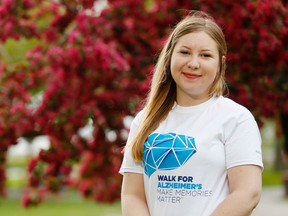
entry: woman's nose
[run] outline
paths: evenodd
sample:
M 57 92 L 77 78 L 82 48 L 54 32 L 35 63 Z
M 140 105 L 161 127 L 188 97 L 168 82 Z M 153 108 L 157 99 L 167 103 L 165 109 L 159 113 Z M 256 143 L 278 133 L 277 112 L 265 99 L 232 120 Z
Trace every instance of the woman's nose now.
M 193 69 L 194 70 L 199 68 L 200 66 L 199 59 L 196 57 L 191 57 L 188 62 L 187 64 L 188 68 Z

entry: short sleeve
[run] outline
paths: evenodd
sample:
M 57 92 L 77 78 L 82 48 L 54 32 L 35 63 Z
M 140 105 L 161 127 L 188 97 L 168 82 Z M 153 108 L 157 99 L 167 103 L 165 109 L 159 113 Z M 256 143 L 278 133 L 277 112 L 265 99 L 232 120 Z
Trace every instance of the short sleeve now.
M 262 140 L 261 142 L 261 137 L 259 129 L 255 120 L 253 117 L 247 119 L 236 123 L 234 128 L 229 137 L 226 141 L 225 145 L 226 153 L 226 163 L 227 169 L 237 166 L 242 165 L 255 165 L 259 166 L 263 169 L 262 155 L 261 146 Z
M 139 119 L 142 113 L 141 111 L 134 119 L 132 122 L 130 129 L 129 135 L 127 141 L 126 146 L 124 150 L 124 155 L 121 167 L 120 168 L 119 173 L 123 175 L 126 172 L 136 173 L 143 174 L 143 169 L 142 162 L 138 161 L 135 161 L 132 157 L 131 147 L 129 146 L 129 142 L 131 141 L 135 134 L 139 126 Z

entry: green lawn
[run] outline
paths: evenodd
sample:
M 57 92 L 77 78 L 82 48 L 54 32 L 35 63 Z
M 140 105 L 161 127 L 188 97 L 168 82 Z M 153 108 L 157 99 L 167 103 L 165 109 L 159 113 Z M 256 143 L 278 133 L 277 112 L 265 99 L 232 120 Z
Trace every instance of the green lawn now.
M 27 180 L 24 172 L 24 176 L 23 177 L 20 171 L 23 170 L 25 171 L 27 165 L 28 157 L 15 157 L 7 159 L 7 168 L 19 168 L 15 172 L 20 175 L 16 178 L 8 178 L 6 184 L 9 189 L 8 197 L 4 199 L 0 197 L 0 216 L 68 216 L 121 216 L 121 207 L 119 202 L 112 204 L 99 204 L 92 200 L 86 200 L 80 197 L 79 193 L 75 191 L 73 192 L 64 193 L 59 195 L 49 195 L 40 205 L 35 207 L 31 207 L 27 209 L 22 207 L 21 203 L 21 199 L 23 195 L 22 192 Z
M 263 173 L 262 174 L 263 187 L 267 186 L 271 186 L 282 185 L 283 183 L 283 171 L 278 171 L 270 169 L 264 169 Z
M 26 209 L 22 207 L 19 198 L 0 198 L 0 215 L 7 216 L 53 216 L 82 216 L 80 215 L 87 216 L 121 216 L 120 204 L 119 202 L 112 204 L 98 204 L 91 200 L 86 200 L 82 199 L 75 195 L 70 195 L 74 197 L 54 197 L 56 198 L 51 197 L 38 206 L 37 207 L 33 207 Z

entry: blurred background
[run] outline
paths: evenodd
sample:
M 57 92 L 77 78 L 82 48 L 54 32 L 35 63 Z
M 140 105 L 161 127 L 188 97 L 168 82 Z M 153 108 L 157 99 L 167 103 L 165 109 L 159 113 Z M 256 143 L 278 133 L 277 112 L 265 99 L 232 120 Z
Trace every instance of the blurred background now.
M 148 91 L 152 71 L 161 47 L 172 27 L 186 14 L 191 10 L 202 10 L 210 14 L 223 29 L 228 44 L 227 69 L 226 77 L 229 88 L 229 97 L 248 108 L 254 115 L 260 128 L 263 141 L 263 159 L 265 167 L 263 174 L 263 193 L 261 202 L 255 211 L 255 216 L 276 215 L 286 215 L 288 211 L 288 31 L 288 4 L 286 0 L 164 0 L 74 0 L 0 0 L 0 179 L 0 203 L 1 215 L 54 215 L 120 215 L 120 197 L 121 177 L 118 172 L 122 159 L 122 152 L 133 117 L 141 107 L 141 103 Z

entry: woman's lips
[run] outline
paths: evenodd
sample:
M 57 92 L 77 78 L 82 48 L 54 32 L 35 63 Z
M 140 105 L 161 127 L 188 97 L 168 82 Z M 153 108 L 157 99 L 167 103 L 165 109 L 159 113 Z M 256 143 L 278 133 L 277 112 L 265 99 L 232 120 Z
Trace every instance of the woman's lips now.
M 191 79 L 196 79 L 202 76 L 198 74 L 194 74 L 188 73 L 183 72 L 183 74 L 186 78 Z

